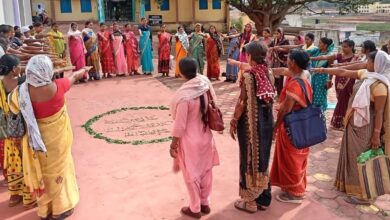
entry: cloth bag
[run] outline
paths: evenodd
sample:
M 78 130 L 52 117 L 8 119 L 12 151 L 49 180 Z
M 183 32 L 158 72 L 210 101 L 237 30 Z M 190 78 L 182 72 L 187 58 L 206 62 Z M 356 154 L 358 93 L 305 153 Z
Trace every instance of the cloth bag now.
M 295 78 L 299 84 L 305 95 L 307 107 L 299 110 L 293 111 L 286 115 L 284 120 L 286 128 L 293 145 L 298 149 L 303 149 L 321 143 L 327 139 L 327 133 L 326 120 L 323 114 L 320 106 L 313 106 L 308 97 L 305 85 L 302 79 L 298 78 Z
M 390 158 L 384 154 L 383 149 L 379 148 L 380 149 L 372 149 L 362 153 L 357 159 L 358 171 L 360 184 L 362 191 L 362 197 L 365 199 L 369 199 L 371 200 L 385 194 L 390 194 Z
M 207 93 L 208 98 L 209 102 L 207 112 L 208 120 L 208 124 L 211 130 L 218 131 L 223 131 L 224 129 L 224 125 L 223 118 L 222 114 L 220 110 L 216 105 L 212 96 L 209 89 L 209 91 Z

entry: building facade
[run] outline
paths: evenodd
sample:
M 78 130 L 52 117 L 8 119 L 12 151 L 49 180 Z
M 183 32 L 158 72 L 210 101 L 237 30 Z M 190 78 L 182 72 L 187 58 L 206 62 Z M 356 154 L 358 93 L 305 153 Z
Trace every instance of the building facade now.
M 90 20 L 102 22 L 114 22 L 112 21 L 139 23 L 140 18 L 152 16 L 155 18 L 161 18 L 163 23 L 167 25 L 169 29 L 176 28 L 178 24 L 194 24 L 196 23 L 213 24 L 220 28 L 225 28 L 229 22 L 229 5 L 223 0 L 54 0 L 32 0 L 32 10 L 34 15 L 39 4 L 43 6 L 53 20 L 57 22 L 62 22 L 83 21 Z
M 32 24 L 31 5 L 31 4 L 30 0 L 0 0 L 0 24 L 6 24 L 14 26 L 21 26 L 28 25 Z
M 368 5 L 359 6 L 358 11 L 359 13 L 370 14 L 377 14 L 390 13 L 390 4 L 382 4 L 378 2 L 376 2 L 376 3 Z

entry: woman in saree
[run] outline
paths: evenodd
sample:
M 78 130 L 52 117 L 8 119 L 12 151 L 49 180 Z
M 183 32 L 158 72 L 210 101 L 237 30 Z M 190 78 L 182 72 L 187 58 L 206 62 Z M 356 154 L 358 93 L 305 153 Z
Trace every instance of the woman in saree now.
M 86 65 L 86 58 L 85 60 L 86 49 L 83 41 L 82 34 L 77 28 L 78 28 L 76 23 L 71 23 L 71 24 L 70 28 L 67 34 L 68 36 L 70 57 L 72 65 L 75 66 L 76 71 L 81 69 L 85 67 Z M 85 73 L 84 77 L 79 81 L 83 82 L 86 82 L 88 78 L 88 73 Z
M 240 37 L 240 48 L 241 46 L 240 61 L 243 62 L 247 62 L 247 58 L 245 50 L 245 45 L 251 42 L 255 39 L 255 35 L 253 33 L 253 28 L 251 24 L 249 23 L 245 25 L 244 32 L 239 35 Z
M 50 45 L 52 49 L 60 59 L 66 57 L 65 45 L 63 33 L 58 30 L 58 26 L 56 23 L 52 23 L 51 28 L 52 29 L 48 32 Z
M 126 54 L 128 71 L 130 75 L 139 75 L 138 70 L 140 63 L 139 53 L 140 54 L 138 46 L 138 41 L 133 31 L 132 30 L 132 26 L 128 24 L 127 24 L 123 27 L 125 27 L 124 38 L 125 36 L 125 50 Z
M 151 75 L 154 70 L 153 61 L 153 57 L 152 50 L 153 52 L 152 43 L 152 32 L 151 27 L 147 24 L 147 20 L 143 17 L 141 20 L 141 25 L 140 25 L 138 30 L 139 30 L 140 37 L 139 46 L 141 53 L 141 61 L 142 69 L 143 73 L 147 75 Z
M 316 105 L 321 106 L 323 112 L 325 113 L 328 105 L 327 100 L 328 91 L 333 85 L 332 80 L 332 76 L 328 76 L 327 74 L 317 74 L 316 72 L 312 71 L 311 83 L 313 91 L 313 104 Z M 318 68 L 322 67 L 325 68 L 330 66 L 333 61 L 325 60 L 317 60 L 319 56 L 325 56 L 333 54 L 334 46 L 333 41 L 328 38 L 324 37 L 320 39 L 318 48 L 314 48 L 306 51 L 310 54 L 312 62 L 311 64 L 312 68 Z
M 4 157 L 1 162 L 4 166 L 6 176 L 8 191 L 10 197 L 8 206 L 13 207 L 21 203 L 27 208 L 32 208 L 35 204 L 34 198 L 27 188 L 24 182 L 22 159 L 22 138 L 8 137 L 4 139 Z M 0 80 L 0 107 L 3 113 L 3 117 L 5 117 L 9 114 L 10 110 L 7 100 L 8 94 L 24 81 L 24 78 L 19 78 L 21 70 L 20 61 L 16 56 L 7 54 L 0 58 L 0 76 L 2 76 L 2 80 Z
M 204 38 L 207 36 L 202 31 L 202 25 L 198 23 L 198 24 L 195 25 L 195 32 L 193 33 L 189 36 L 190 40 L 189 42 L 190 44 L 190 56 L 196 60 L 197 66 L 197 72 L 201 74 L 205 73 L 204 72 L 204 68 L 205 62 L 204 63 L 205 47 L 205 42 Z
M 284 121 L 286 115 L 292 111 L 307 107 L 305 95 L 311 102 L 312 98 L 312 90 L 309 81 L 305 78 L 304 70 L 308 67 L 310 59 L 309 54 L 303 50 L 295 49 L 291 50 L 287 62 L 289 73 L 286 82 L 280 95 L 280 108 L 277 114 L 277 119 L 274 127 L 273 136 L 275 140 L 275 149 L 273 162 L 271 170 L 270 179 L 272 185 L 280 187 L 282 191 L 282 193 L 276 197 L 278 201 L 287 203 L 302 204 L 305 193 L 307 181 L 306 180 L 306 172 L 309 153 L 309 147 L 302 149 L 297 149 L 293 144 L 286 129 Z M 296 78 L 299 78 L 303 83 L 307 93 L 304 92 Z
M 271 190 L 269 182 L 268 167 L 272 142 L 273 120 L 273 99 L 276 94 L 275 89 L 268 77 L 268 68 L 265 59 L 267 51 L 267 47 L 260 42 L 256 41 L 248 44 L 245 48 L 248 58 L 250 69 L 245 71 L 240 81 L 241 92 L 235 108 L 233 118 L 230 123 L 230 134 L 235 141 L 237 136 L 240 150 L 239 193 L 241 200 L 236 201 L 234 205 L 237 209 L 250 213 L 254 213 L 260 210 L 264 210 L 271 204 Z
M 89 78 L 92 79 L 96 80 L 100 80 L 101 66 L 99 52 L 97 35 L 94 33 L 93 28 L 93 24 L 90 20 L 85 23 L 85 27 L 82 31 L 84 43 L 85 46 L 87 51 L 86 56 L 86 65 L 90 66 L 94 66 L 93 67 L 89 73 Z
M 353 92 L 348 104 L 348 109 L 345 118 L 346 126 L 341 146 L 335 184 L 338 190 L 347 194 L 346 202 L 358 205 L 365 205 L 370 204 L 368 200 L 363 199 L 361 186 L 360 184 L 356 159 L 360 154 L 370 149 L 376 149 L 382 146 L 385 147 L 385 154 L 390 157 L 390 137 L 389 133 L 390 129 L 390 113 L 389 109 L 390 99 L 390 57 L 383 51 L 374 52 L 369 53 L 367 65 L 367 70 L 348 70 L 337 68 L 318 68 L 313 71 L 349 78 L 358 79 L 353 88 Z
M 209 33 L 207 37 L 206 49 L 207 67 L 207 76 L 210 80 L 214 78 L 214 79 L 219 80 L 220 72 L 219 57 L 221 56 L 222 52 L 222 43 L 220 35 L 217 31 L 215 26 L 211 25 L 209 29 Z
M 237 32 L 236 28 L 232 28 L 228 36 L 223 37 L 229 39 L 228 54 L 228 59 L 232 59 L 238 61 L 239 61 L 240 57 L 240 42 L 239 37 L 236 36 L 238 32 Z M 239 67 L 231 64 L 230 65 L 227 61 L 226 70 L 226 78 L 225 82 L 229 82 L 236 83 L 237 79 L 238 79 Z
M 171 45 L 171 34 L 166 32 L 166 26 L 164 23 L 161 27 L 160 31 L 158 34 L 159 43 L 158 52 L 159 57 L 158 62 L 158 73 L 162 73 L 163 78 L 164 76 L 168 77 L 169 75 L 170 65 Z
M 119 26 L 117 23 L 113 23 L 112 43 L 113 47 L 114 58 L 116 69 L 116 75 L 119 76 L 124 76 L 126 75 L 128 71 L 127 62 L 125 55 L 124 42 L 124 37 L 122 32 L 120 31 Z
M 212 133 L 208 125 L 207 116 L 207 108 L 209 101 L 208 95 L 216 99 L 216 96 L 212 85 L 208 78 L 197 73 L 197 68 L 196 61 L 192 58 L 186 57 L 181 60 L 179 64 L 181 75 L 186 81 L 176 92 L 173 98 L 171 106 L 174 123 L 172 134 L 173 138 L 170 148 L 170 154 L 174 159 L 174 172 L 182 171 L 186 186 L 189 193 L 190 202 L 189 206 L 181 209 L 181 212 L 185 215 L 197 218 L 201 218 L 202 214 L 210 214 L 209 198 L 212 190 L 212 171 L 213 167 L 219 165 L 219 158 Z
M 107 30 L 107 26 L 103 23 L 101 23 L 100 26 L 100 31 L 97 33 L 99 45 L 99 50 L 102 69 L 104 79 L 105 78 L 112 76 L 111 75 L 115 73 L 115 66 L 111 41 L 111 33 Z
M 348 102 L 352 94 L 353 87 L 355 83 L 355 79 L 343 77 L 336 76 L 335 81 L 336 93 L 338 101 L 331 120 L 331 125 L 334 129 L 339 130 L 343 130 L 344 126 L 343 122 L 348 106 Z M 355 53 L 355 44 L 353 40 L 345 39 L 342 44 L 342 53 L 333 54 L 328 56 L 321 56 L 312 58 L 312 60 L 337 60 L 337 64 L 342 64 L 354 62 L 358 61 L 358 57 Z
M 178 78 L 180 77 L 180 70 L 179 66 L 180 60 L 187 56 L 188 54 L 189 45 L 189 41 L 188 36 L 184 30 L 184 27 L 180 25 L 177 30 L 178 30 L 176 34 L 175 33 L 176 43 L 176 55 L 175 60 L 176 58 L 176 64 L 175 77 Z
M 30 59 L 26 68 L 26 82 L 22 84 L 10 94 L 10 108 L 12 112 L 22 114 L 26 124 L 27 131 L 23 140 L 25 144 L 23 146 L 23 168 L 25 184 L 28 186 L 30 192 L 34 194 L 37 198 L 38 210 L 38 216 L 42 219 L 64 219 L 72 215 L 74 209 L 79 200 L 79 193 L 75 174 L 75 170 L 71 150 L 73 138 L 71 126 L 65 103 L 65 94 L 75 82 L 81 79 L 93 67 L 85 67 L 75 72 L 72 76 L 52 81 L 53 75 L 53 63 L 47 56 L 41 55 L 37 55 Z
M 288 50 L 284 49 L 279 46 L 289 45 L 289 41 L 285 38 L 284 30 L 281 28 L 279 28 L 275 31 L 274 36 L 274 40 L 269 44 L 271 57 L 271 67 L 274 68 L 285 67 L 287 66 L 287 62 Z M 277 89 L 278 95 L 280 96 L 283 87 L 284 81 L 284 76 L 277 76 L 279 77 L 275 77 L 275 85 Z

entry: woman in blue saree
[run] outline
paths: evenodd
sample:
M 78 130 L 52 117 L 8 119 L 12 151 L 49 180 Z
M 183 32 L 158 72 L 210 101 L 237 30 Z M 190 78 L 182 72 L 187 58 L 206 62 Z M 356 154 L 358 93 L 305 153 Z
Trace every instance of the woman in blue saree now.
M 313 90 L 313 104 L 321 106 L 324 113 L 327 109 L 328 105 L 327 104 L 327 99 L 328 89 L 332 87 L 332 77 L 327 74 L 312 73 L 311 83 Z M 321 67 L 325 68 L 329 67 L 331 63 L 327 60 L 317 60 L 321 56 L 325 56 L 333 54 L 334 46 L 333 42 L 330 38 L 322 37 L 319 42 L 318 48 L 314 48 L 306 51 L 311 55 L 312 65 L 313 68 L 321 68 Z
M 229 35 L 223 37 L 229 39 L 228 54 L 228 58 L 238 61 L 239 61 L 240 57 L 240 41 L 239 37 L 236 37 L 237 32 L 236 28 L 233 27 L 230 31 Z M 231 82 L 235 83 L 236 82 L 238 77 L 239 67 L 231 64 L 227 63 L 226 68 L 226 82 Z
M 144 74 L 149 75 L 151 75 L 154 70 L 153 64 L 152 43 L 152 31 L 145 18 L 141 18 L 141 24 L 138 29 L 139 29 L 140 38 L 139 42 L 139 46 L 141 53 L 140 55 L 141 59 L 142 70 Z

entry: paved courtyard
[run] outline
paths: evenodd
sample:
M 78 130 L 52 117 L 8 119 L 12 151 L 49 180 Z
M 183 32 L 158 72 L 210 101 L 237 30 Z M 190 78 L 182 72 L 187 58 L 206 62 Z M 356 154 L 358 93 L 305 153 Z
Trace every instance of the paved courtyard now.
M 161 77 L 155 74 L 154 77 L 140 76 L 117 78 L 77 85 L 68 94 L 67 101 L 75 137 L 73 151 L 81 197 L 80 202 L 70 220 L 125 220 L 129 219 L 140 220 L 158 219 L 165 220 L 188 220 L 179 213 L 181 207 L 187 205 L 187 192 L 181 175 L 171 173 L 172 161 L 168 153 L 169 143 L 163 141 L 171 125 L 171 115 L 163 108 L 151 109 L 150 107 L 169 106 L 173 92 L 184 82 L 179 79 Z M 236 210 L 232 205 L 238 197 L 238 144 L 231 139 L 227 131 L 223 134 L 214 133 L 222 164 L 214 169 L 214 182 L 211 207 L 213 212 L 203 219 L 217 220 L 258 219 L 270 220 L 277 219 L 289 220 L 294 219 L 304 220 L 353 219 L 369 220 L 389 219 L 382 214 L 390 211 L 390 196 L 380 197 L 371 207 L 353 206 L 344 202 L 345 195 L 334 190 L 333 183 L 337 164 L 342 132 L 329 130 L 329 137 L 326 142 L 312 148 L 309 162 L 307 196 L 302 205 L 283 204 L 274 200 L 268 210 L 251 215 Z M 238 91 L 237 84 L 224 83 L 223 81 L 214 81 L 214 86 L 218 96 L 218 102 L 225 116 L 225 122 L 228 123 L 233 113 Z M 7 208 L 8 198 L 6 188 L 2 187 L 0 191 L 0 219 L 19 220 L 37 219 L 35 210 L 24 211 L 23 207 Z M 83 127 L 89 119 L 95 119 L 87 126 L 100 134 L 93 138 Z M 145 142 L 138 142 L 134 145 L 127 143 L 142 137 Z M 335 102 L 334 90 L 330 92 L 330 102 Z M 276 187 L 272 189 L 274 195 L 281 191 Z M 328 119 L 333 111 L 328 110 Z M 119 145 L 118 140 L 127 142 Z M 105 115 L 99 115 L 108 111 L 112 111 Z M 137 121 L 144 121 L 144 123 L 134 123 Z M 144 107 L 145 109 L 131 107 Z

